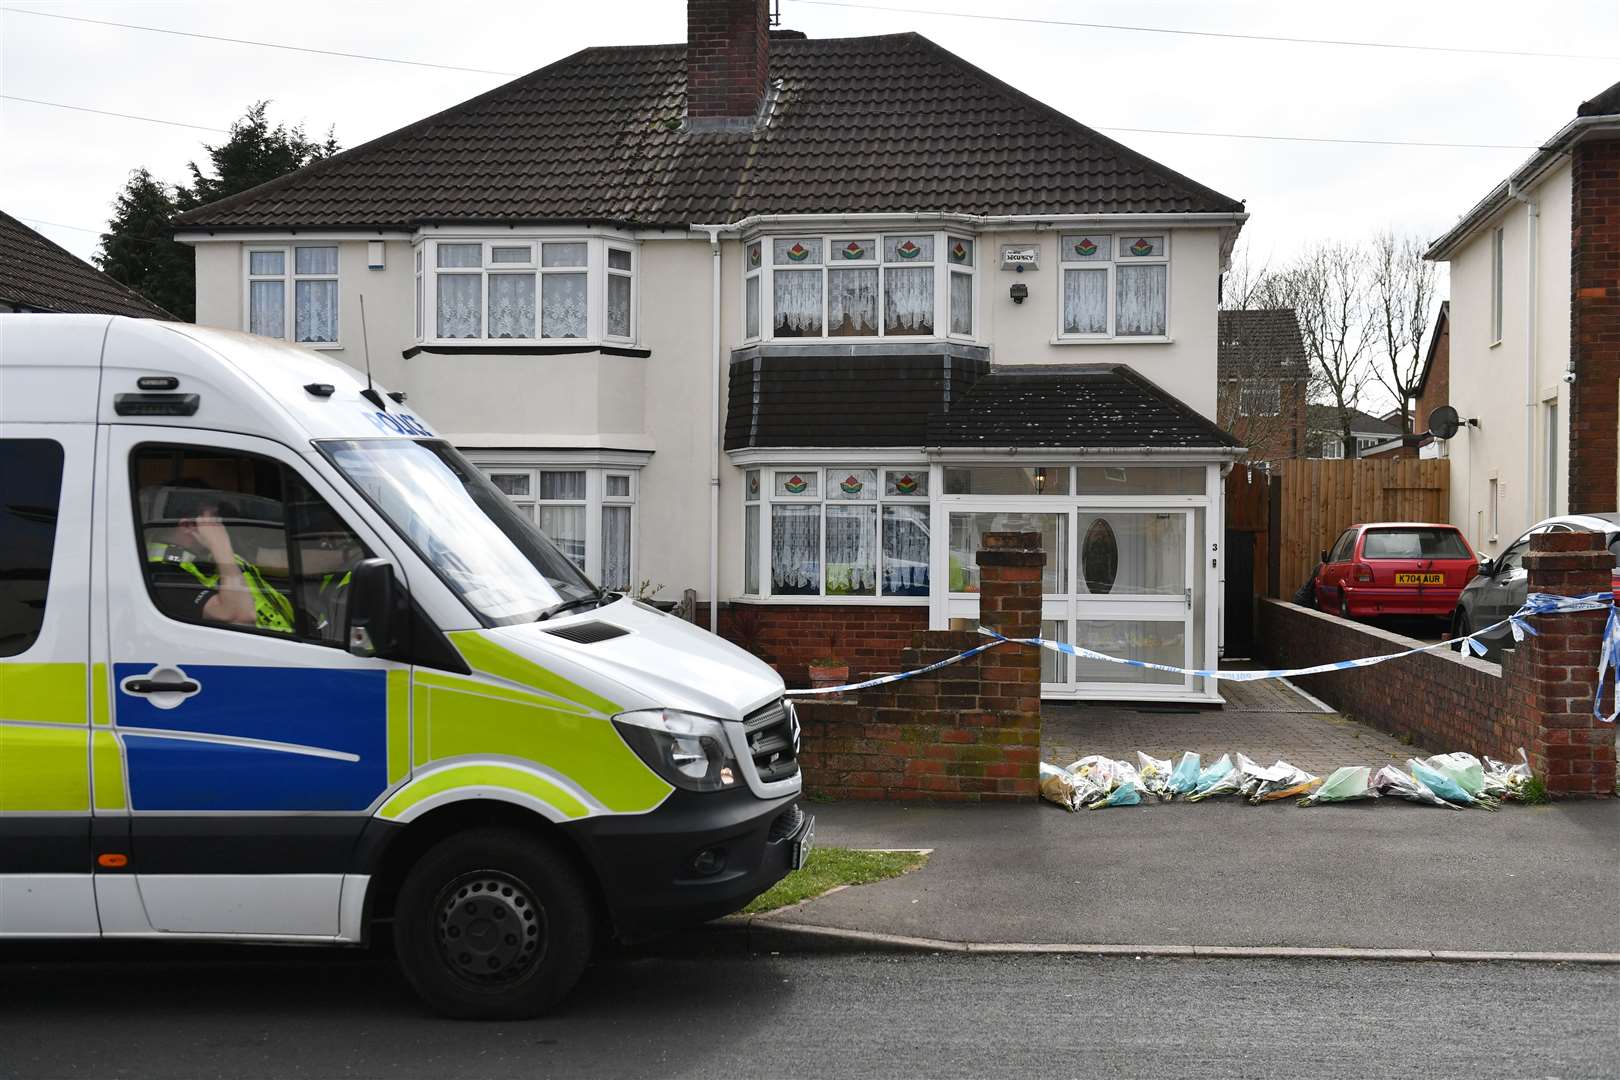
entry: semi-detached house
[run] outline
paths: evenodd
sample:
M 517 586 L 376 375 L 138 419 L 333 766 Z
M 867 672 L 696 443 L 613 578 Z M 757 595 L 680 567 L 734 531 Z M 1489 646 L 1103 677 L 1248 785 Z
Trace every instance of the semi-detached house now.
M 893 669 L 913 630 L 976 624 L 978 537 L 990 529 L 1038 531 L 1046 549 L 1044 633 L 1116 655 L 1196 668 L 1218 661 L 1223 472 L 1242 451 L 1215 425 L 1218 280 L 1245 215 L 1244 206 L 1089 129 L 915 34 L 824 40 L 769 29 L 767 0 L 692 0 L 686 44 L 588 49 L 391 134 L 180 218 L 178 236 L 196 247 L 198 322 L 294 340 L 359 368 L 368 341 L 371 369 L 469 456 L 594 578 L 612 589 L 696 589 L 700 612 L 801 679 L 808 658 L 838 655 L 860 670 Z M 1044 691 L 1054 697 L 1219 700 L 1204 680 L 1047 655 Z

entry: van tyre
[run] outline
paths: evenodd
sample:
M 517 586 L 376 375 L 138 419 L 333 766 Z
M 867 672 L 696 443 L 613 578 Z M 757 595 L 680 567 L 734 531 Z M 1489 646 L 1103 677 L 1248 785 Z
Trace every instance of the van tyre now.
M 410 985 L 429 1006 L 447 1016 L 464 1019 L 518 1019 L 536 1016 L 556 1005 L 576 984 L 592 951 L 593 921 L 586 887 L 570 861 L 544 842 L 516 830 L 489 828 L 451 836 L 427 851 L 406 874 L 396 902 L 394 944 L 399 964 Z

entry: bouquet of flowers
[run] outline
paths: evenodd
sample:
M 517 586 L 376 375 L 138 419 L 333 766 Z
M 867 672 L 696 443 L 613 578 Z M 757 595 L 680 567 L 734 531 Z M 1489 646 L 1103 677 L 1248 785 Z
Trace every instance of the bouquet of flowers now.
M 1520 761 L 1511 765 L 1488 757 L 1484 758 L 1484 794 L 1503 800 L 1518 798 L 1532 776 L 1525 749 L 1519 748 Z
M 1073 775 L 1066 770 L 1042 761 L 1039 765 L 1039 786 L 1041 796 L 1071 812 L 1076 811 L 1079 807 L 1079 786 Z
M 1475 806 L 1490 810 L 1496 809 L 1499 804 L 1496 800 L 1482 795 L 1478 796 L 1469 793 L 1454 777 L 1451 771 L 1443 771 L 1432 766 L 1427 762 L 1412 758 L 1407 763 L 1410 774 L 1444 800 L 1464 806 Z M 1431 757 L 1430 762 L 1437 760 Z
M 1482 792 L 1485 786 L 1484 769 L 1479 759 L 1470 754 L 1462 752 L 1435 755 L 1425 760 L 1424 764 L 1433 769 L 1446 775 L 1471 796 L 1477 798 Z
M 1087 803 L 1087 809 L 1093 810 L 1106 807 L 1136 805 L 1140 804 L 1141 798 L 1136 783 L 1127 781 L 1118 785 L 1105 798 Z
M 1200 764 L 1200 755 L 1194 752 L 1185 752 L 1176 765 L 1167 784 L 1171 797 L 1190 794 L 1197 786 L 1201 771 Z
M 1224 754 L 1213 764 L 1201 771 L 1196 785 L 1192 793 L 1186 797 L 1194 802 L 1221 795 L 1236 794 L 1240 789 L 1241 775 L 1231 762 L 1230 755 Z
M 1137 752 L 1138 764 L 1137 771 L 1141 780 L 1143 790 L 1160 798 L 1168 800 L 1171 796 L 1169 785 L 1171 774 L 1171 765 L 1167 759 L 1155 759 L 1142 752 Z
M 1309 793 L 1319 781 L 1317 777 L 1280 759 L 1270 768 L 1253 767 L 1245 773 L 1245 781 L 1239 793 L 1253 805 Z M 1240 770 L 1242 761 L 1248 760 L 1240 756 Z
M 1068 765 L 1068 772 L 1074 777 L 1079 789 L 1077 805 L 1086 806 L 1104 799 L 1117 787 L 1116 769 L 1117 761 L 1100 755 L 1088 755 Z
M 1311 806 L 1323 803 L 1345 802 L 1379 797 L 1379 793 L 1371 787 L 1371 768 L 1366 766 L 1344 766 L 1334 771 L 1316 790 L 1299 801 L 1300 806 Z
M 1420 780 L 1392 766 L 1385 766 L 1378 771 L 1372 782 L 1373 789 L 1381 795 L 1390 795 L 1421 803 L 1461 810 L 1459 805 L 1446 801 Z

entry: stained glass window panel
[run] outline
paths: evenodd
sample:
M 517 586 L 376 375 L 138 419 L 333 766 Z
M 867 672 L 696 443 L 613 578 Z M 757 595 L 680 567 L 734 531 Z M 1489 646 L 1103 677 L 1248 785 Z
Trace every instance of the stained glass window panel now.
M 889 263 L 907 264 L 912 263 L 925 263 L 933 261 L 933 237 L 927 234 L 907 236 L 885 236 L 884 241 L 884 262 Z
M 1106 234 L 1068 234 L 1062 236 L 1060 253 L 1062 262 L 1080 262 L 1107 261 L 1111 258 L 1112 246 L 1112 237 Z
M 871 469 L 836 469 L 829 467 L 827 471 L 828 479 L 828 490 L 827 497 L 834 500 L 851 501 L 869 501 L 877 499 L 876 472 Z
M 1120 259 L 1157 257 L 1164 256 L 1164 235 L 1152 235 L 1138 236 L 1124 235 L 1119 238 L 1119 255 Z
M 819 474 L 814 470 L 795 471 L 791 470 L 779 470 L 774 472 L 774 495 L 782 496 L 813 498 L 819 496 Z
M 885 471 L 884 492 L 885 497 L 927 497 L 929 489 L 929 474 L 926 467 L 913 470 L 889 470 Z
M 823 242 L 820 238 L 786 238 L 773 240 L 773 264 L 777 266 L 798 266 L 821 265 Z
M 877 246 L 874 238 L 835 238 L 830 243 L 830 262 L 834 263 L 860 261 L 874 261 L 877 257 Z
M 947 239 L 947 247 L 949 262 L 955 265 L 971 266 L 973 262 L 973 240 L 952 237 Z

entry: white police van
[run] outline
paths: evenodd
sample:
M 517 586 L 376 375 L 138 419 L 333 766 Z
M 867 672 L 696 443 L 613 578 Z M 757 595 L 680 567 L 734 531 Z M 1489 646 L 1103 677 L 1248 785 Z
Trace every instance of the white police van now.
M 366 944 L 374 924 L 389 920 L 402 970 L 429 1005 L 455 1016 L 532 1016 L 568 992 L 598 941 L 636 939 L 736 910 L 803 859 L 814 823 L 799 807 L 798 725 L 775 671 L 727 642 L 634 600 L 599 590 L 473 467 L 404 404 L 319 354 L 263 338 L 184 325 L 97 316 L 0 316 L 0 937 L 168 938 Z

